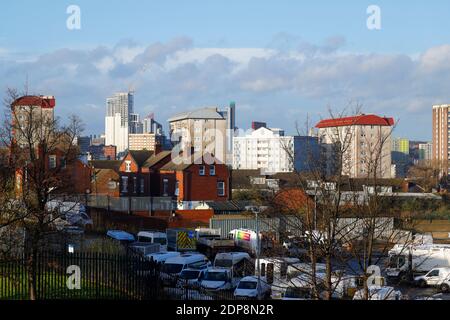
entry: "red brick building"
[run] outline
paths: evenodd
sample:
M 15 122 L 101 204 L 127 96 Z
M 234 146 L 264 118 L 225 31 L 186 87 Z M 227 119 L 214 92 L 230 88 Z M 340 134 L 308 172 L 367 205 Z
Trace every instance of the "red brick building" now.
M 216 162 L 211 165 L 207 164 L 202 157 L 201 161 L 190 161 L 190 163 L 185 163 L 177 164 L 177 161 L 171 161 L 165 165 L 160 170 L 160 192 L 161 196 L 171 196 L 176 197 L 178 201 L 225 201 L 229 199 L 230 193 L 229 185 L 230 179 L 230 171 L 226 165 Z
M 206 164 L 204 160 L 198 161 L 192 161 L 186 164 L 171 160 L 171 151 L 165 151 L 155 154 L 150 151 L 130 151 L 122 161 L 119 168 L 120 182 L 120 196 L 141 196 L 164 197 L 172 197 L 179 201 L 224 201 L 230 199 L 230 172 L 228 168 L 225 164 L 217 163 L 210 165 Z
M 45 174 L 46 178 L 43 181 L 54 184 L 55 189 L 54 193 L 77 194 L 84 194 L 91 189 L 91 170 L 89 165 L 76 158 L 68 161 L 66 153 L 56 148 L 49 154 L 43 154 L 39 148 L 39 159 L 44 159 L 43 164 L 45 167 Z M 23 189 L 29 181 L 27 174 L 27 167 L 20 169 L 16 169 L 16 194 L 20 195 L 23 191 Z M 38 167 L 30 165 L 29 169 L 34 170 L 38 170 Z
M 112 197 L 120 197 L 119 186 L 120 179 L 119 170 L 122 161 L 106 160 L 96 160 L 88 162 L 91 167 L 92 171 L 91 188 L 92 194 L 101 195 L 108 195 Z
M 112 145 L 108 146 L 104 146 L 103 148 L 103 151 L 104 155 L 107 160 L 116 160 L 117 148 L 116 146 Z

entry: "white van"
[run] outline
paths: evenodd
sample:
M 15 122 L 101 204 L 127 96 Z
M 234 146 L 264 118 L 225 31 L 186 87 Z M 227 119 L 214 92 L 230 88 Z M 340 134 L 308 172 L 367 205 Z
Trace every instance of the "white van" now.
M 215 258 L 213 268 L 208 268 L 201 282 L 202 287 L 208 290 L 225 290 L 234 289 L 242 278 L 249 275 L 253 275 L 254 271 L 253 262 L 252 262 L 249 254 L 244 252 L 230 252 L 226 253 L 218 253 Z
M 167 259 L 177 257 L 181 255 L 181 253 L 177 252 L 155 252 L 157 253 L 153 253 L 145 255 L 146 259 L 156 261 L 154 262 L 161 263 L 165 263 Z
M 178 256 L 167 259 L 163 265 L 162 272 L 168 275 L 177 276 L 181 273 L 184 269 L 192 267 L 198 267 L 199 264 L 209 264 L 209 261 L 205 255 L 196 253 L 185 253 Z
M 267 279 L 264 277 L 260 277 L 259 282 L 257 276 L 249 276 L 241 279 L 238 284 L 234 292 L 234 297 L 239 298 L 247 298 L 264 299 L 270 297 L 271 286 L 267 283 Z
M 450 274 L 450 268 L 435 268 L 431 270 L 426 274 L 422 276 L 419 276 L 414 278 L 414 282 L 421 287 L 432 286 L 440 286 L 443 282 L 449 278 Z

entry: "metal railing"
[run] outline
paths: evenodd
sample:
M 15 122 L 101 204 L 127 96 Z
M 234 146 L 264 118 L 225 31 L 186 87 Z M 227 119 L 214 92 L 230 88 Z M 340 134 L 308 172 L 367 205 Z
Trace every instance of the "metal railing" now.
M 108 195 L 86 195 L 84 201 L 81 198 L 81 202 L 92 208 L 98 208 L 121 212 L 138 211 L 155 211 L 159 210 L 164 211 L 168 211 L 175 210 L 177 206 L 177 202 L 170 197 L 112 197 Z

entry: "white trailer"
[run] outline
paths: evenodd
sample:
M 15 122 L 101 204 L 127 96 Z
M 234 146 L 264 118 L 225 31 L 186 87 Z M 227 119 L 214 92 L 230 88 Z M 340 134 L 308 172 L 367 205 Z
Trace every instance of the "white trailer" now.
M 150 231 L 144 230 L 139 232 L 138 232 L 137 236 L 138 240 L 136 241 L 143 243 L 160 244 L 160 251 L 167 251 L 167 237 L 166 233 L 157 231 Z

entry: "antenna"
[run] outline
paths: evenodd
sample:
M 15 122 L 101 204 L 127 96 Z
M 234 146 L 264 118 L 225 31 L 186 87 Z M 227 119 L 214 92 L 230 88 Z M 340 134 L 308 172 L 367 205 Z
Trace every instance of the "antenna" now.
M 27 71 L 26 76 L 26 78 L 24 87 L 25 91 L 25 95 L 28 95 L 29 93 L 29 75 Z

